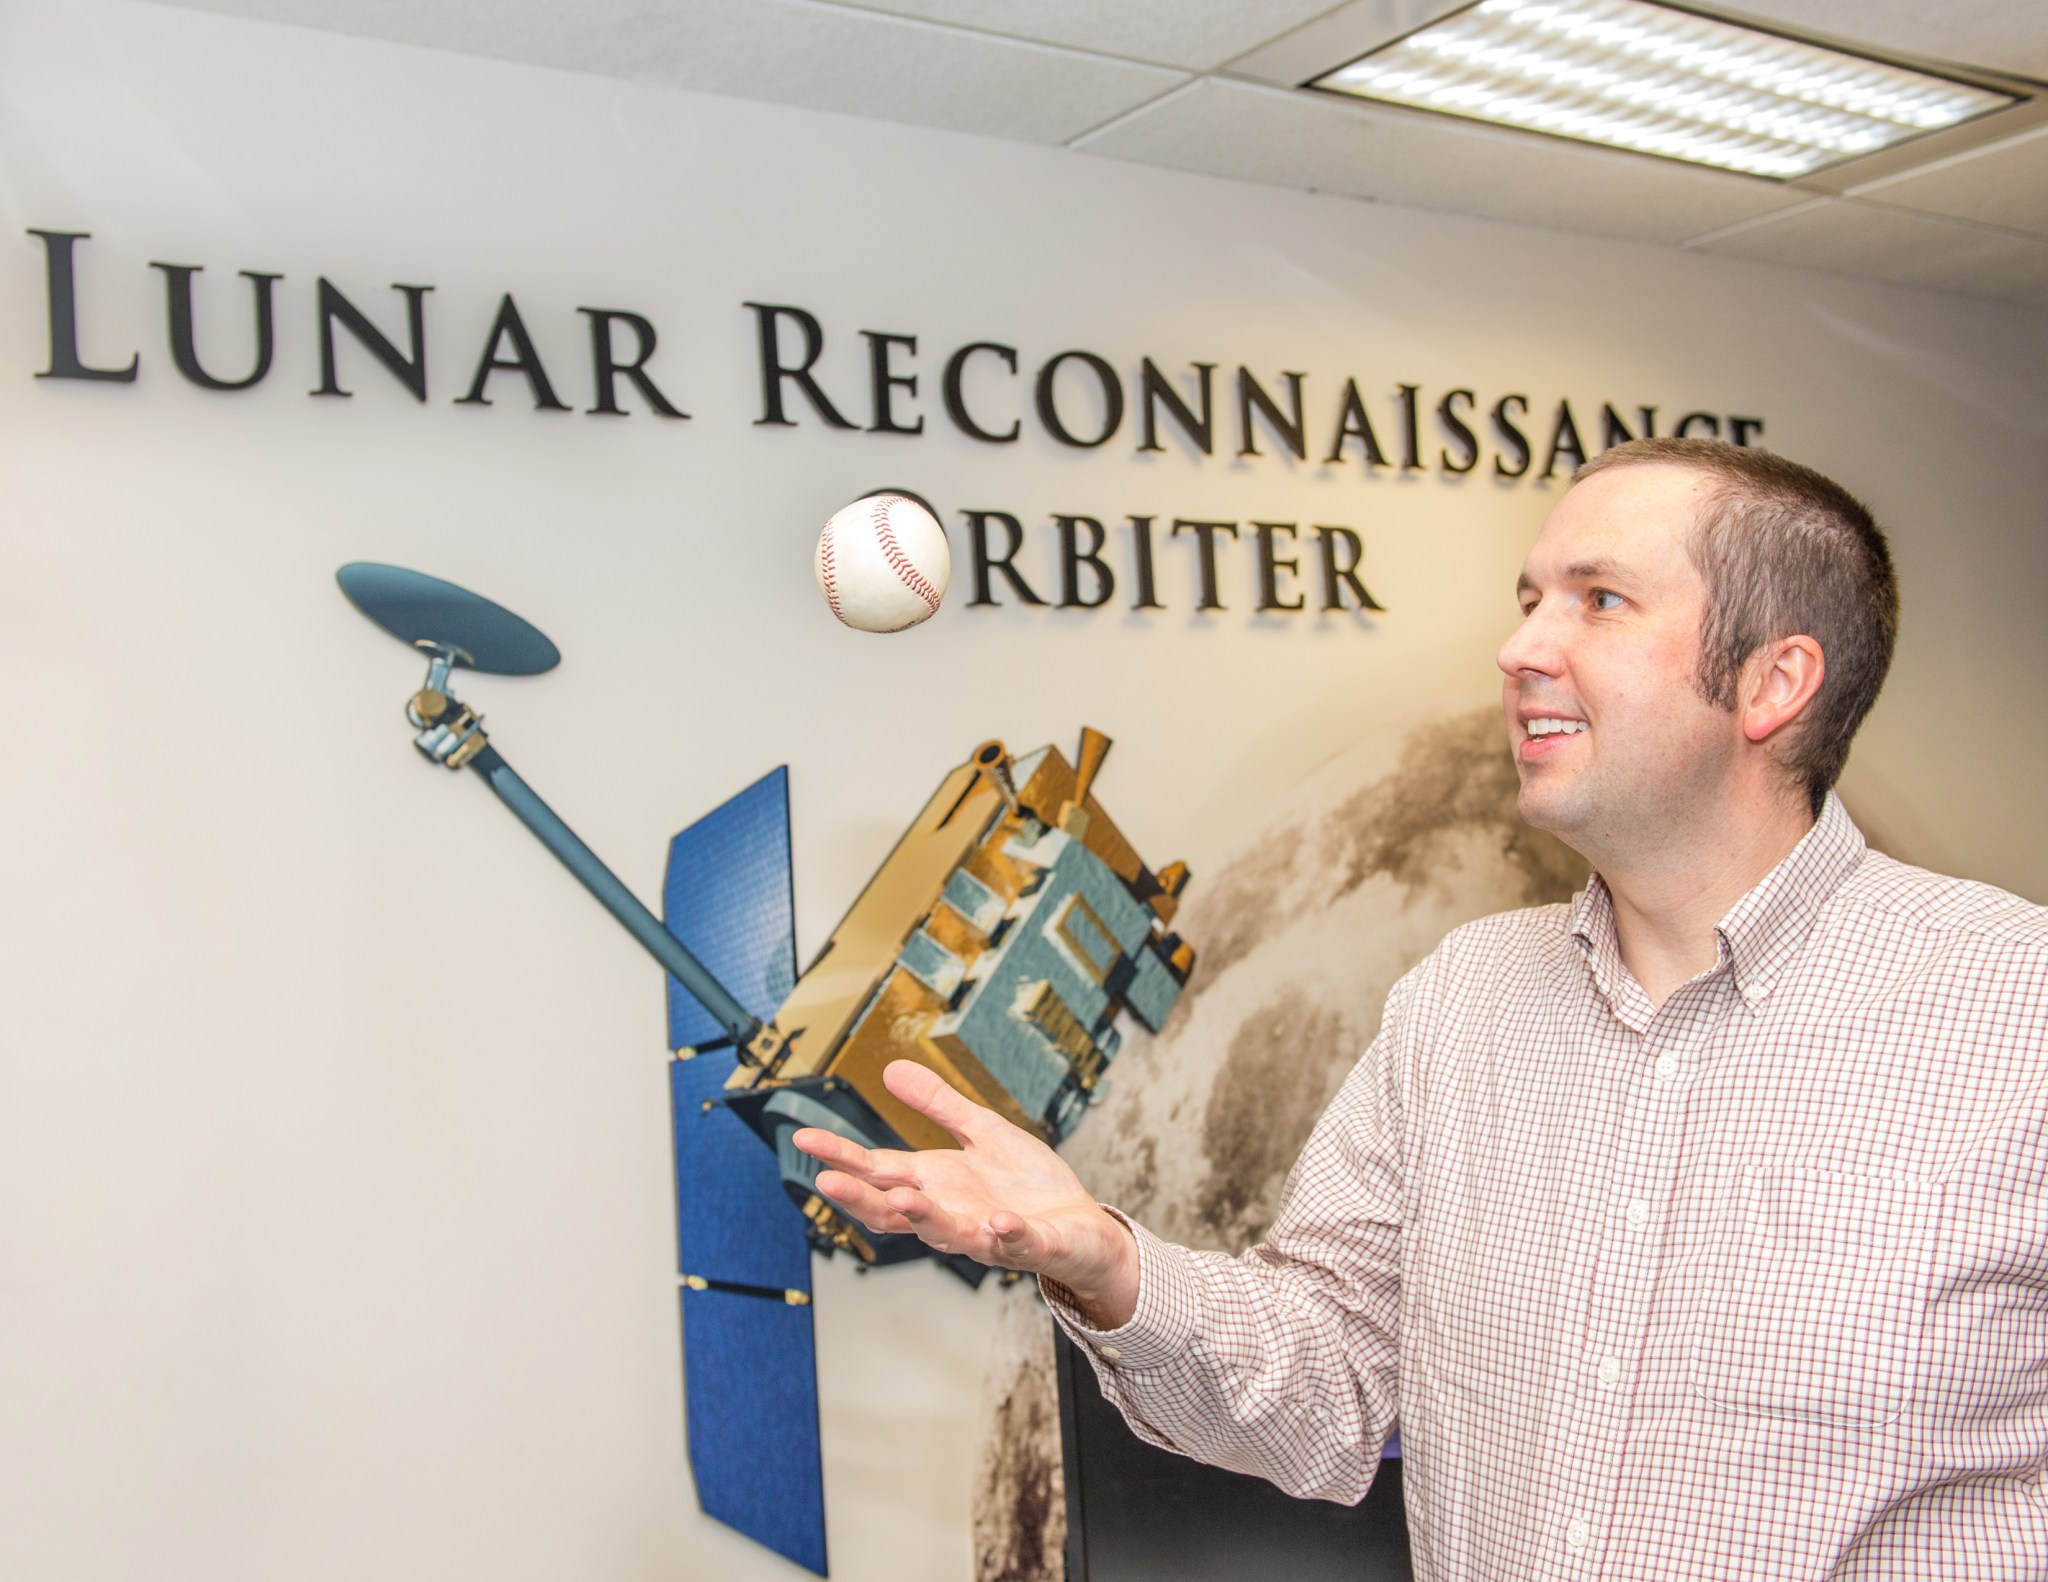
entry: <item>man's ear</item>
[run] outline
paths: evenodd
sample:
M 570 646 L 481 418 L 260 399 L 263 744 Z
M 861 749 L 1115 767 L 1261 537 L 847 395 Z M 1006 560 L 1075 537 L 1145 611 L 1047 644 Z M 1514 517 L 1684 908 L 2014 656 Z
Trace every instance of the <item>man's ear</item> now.
M 1766 644 L 1749 660 L 1741 710 L 1741 726 L 1748 741 L 1763 742 L 1797 718 L 1817 694 L 1825 675 L 1825 658 L 1819 643 L 1807 635 L 1794 635 Z

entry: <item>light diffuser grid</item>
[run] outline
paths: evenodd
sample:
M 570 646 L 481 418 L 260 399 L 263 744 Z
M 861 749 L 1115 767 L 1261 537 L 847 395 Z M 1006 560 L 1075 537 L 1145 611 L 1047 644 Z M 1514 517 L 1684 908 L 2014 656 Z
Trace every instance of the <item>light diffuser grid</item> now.
M 1311 82 L 1314 87 L 1779 179 L 1791 179 L 2017 102 L 2014 96 L 1640 0 L 1485 0 Z

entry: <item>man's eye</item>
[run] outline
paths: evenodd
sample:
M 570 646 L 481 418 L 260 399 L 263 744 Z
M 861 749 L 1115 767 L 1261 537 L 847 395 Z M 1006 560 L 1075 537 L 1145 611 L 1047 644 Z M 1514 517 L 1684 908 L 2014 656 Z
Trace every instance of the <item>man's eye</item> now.
M 1619 608 L 1625 601 L 1621 596 L 1609 590 L 1597 589 L 1591 593 L 1590 600 L 1594 608 L 1605 611 Z

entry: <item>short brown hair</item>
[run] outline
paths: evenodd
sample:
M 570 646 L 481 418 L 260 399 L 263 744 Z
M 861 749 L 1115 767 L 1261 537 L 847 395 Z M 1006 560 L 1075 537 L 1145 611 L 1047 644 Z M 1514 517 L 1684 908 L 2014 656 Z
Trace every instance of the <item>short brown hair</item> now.
M 1900 613 L 1896 577 L 1886 541 L 1866 506 L 1821 473 L 1768 452 L 1710 439 L 1652 437 L 1617 444 L 1578 469 L 1574 482 L 1604 471 L 1656 462 L 1691 467 L 1715 479 L 1688 539 L 1688 551 L 1707 588 L 1696 686 L 1709 702 L 1733 710 L 1742 666 L 1761 646 L 1786 636 L 1809 635 L 1825 656 L 1823 684 L 1795 727 L 1783 767 L 1802 782 L 1816 813 L 1846 763 L 1852 738 L 1878 696 L 1893 655 Z

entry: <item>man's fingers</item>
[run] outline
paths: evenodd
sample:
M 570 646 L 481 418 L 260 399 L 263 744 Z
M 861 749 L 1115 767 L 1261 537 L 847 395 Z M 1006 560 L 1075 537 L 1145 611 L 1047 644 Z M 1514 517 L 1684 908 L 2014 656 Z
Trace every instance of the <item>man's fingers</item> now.
M 800 1150 L 836 1168 L 864 1172 L 870 1168 L 869 1157 L 871 1151 L 849 1140 L 821 1128 L 805 1127 L 797 1130 L 792 1137 L 793 1144 Z
M 912 1061 L 899 1059 L 890 1063 L 883 1072 L 884 1085 L 895 1097 L 943 1127 L 965 1146 L 973 1137 L 984 1134 L 990 1121 L 1001 1122 L 994 1112 L 962 1096 L 929 1068 Z
M 907 1230 L 940 1252 L 963 1253 L 985 1264 L 1027 1271 L 1040 1270 L 1051 1253 L 1051 1242 L 1043 1231 L 1012 1211 L 997 1211 L 984 1222 L 944 1208 L 921 1191 L 902 1186 L 877 1195 L 873 1200 L 862 1197 L 859 1213 L 869 1228 Z M 829 1172 L 819 1178 L 821 1190 L 826 1189 L 827 1175 L 856 1188 L 858 1184 Z M 869 1213 L 892 1216 L 889 1226 L 868 1220 Z M 850 1207 L 853 1198 L 832 1190 L 827 1194 Z
M 835 1169 L 855 1176 L 880 1190 L 914 1181 L 913 1155 L 895 1150 L 870 1150 L 821 1128 L 801 1128 L 793 1134 L 792 1141 L 797 1148 Z
M 888 1208 L 902 1216 L 921 1239 L 944 1250 L 954 1250 L 958 1241 L 959 1217 L 936 1204 L 923 1193 L 903 1186 L 884 1193 L 884 1200 Z
M 817 1177 L 816 1186 L 820 1193 L 851 1215 L 872 1232 L 890 1234 L 909 1232 L 915 1228 L 906 1217 L 889 1206 L 882 1193 L 851 1175 L 837 1170 L 825 1170 Z
M 941 1207 L 915 1188 L 898 1187 L 879 1193 L 838 1172 L 823 1172 L 819 1178 L 819 1188 L 874 1230 L 911 1233 L 940 1251 L 978 1254 L 971 1222 Z

